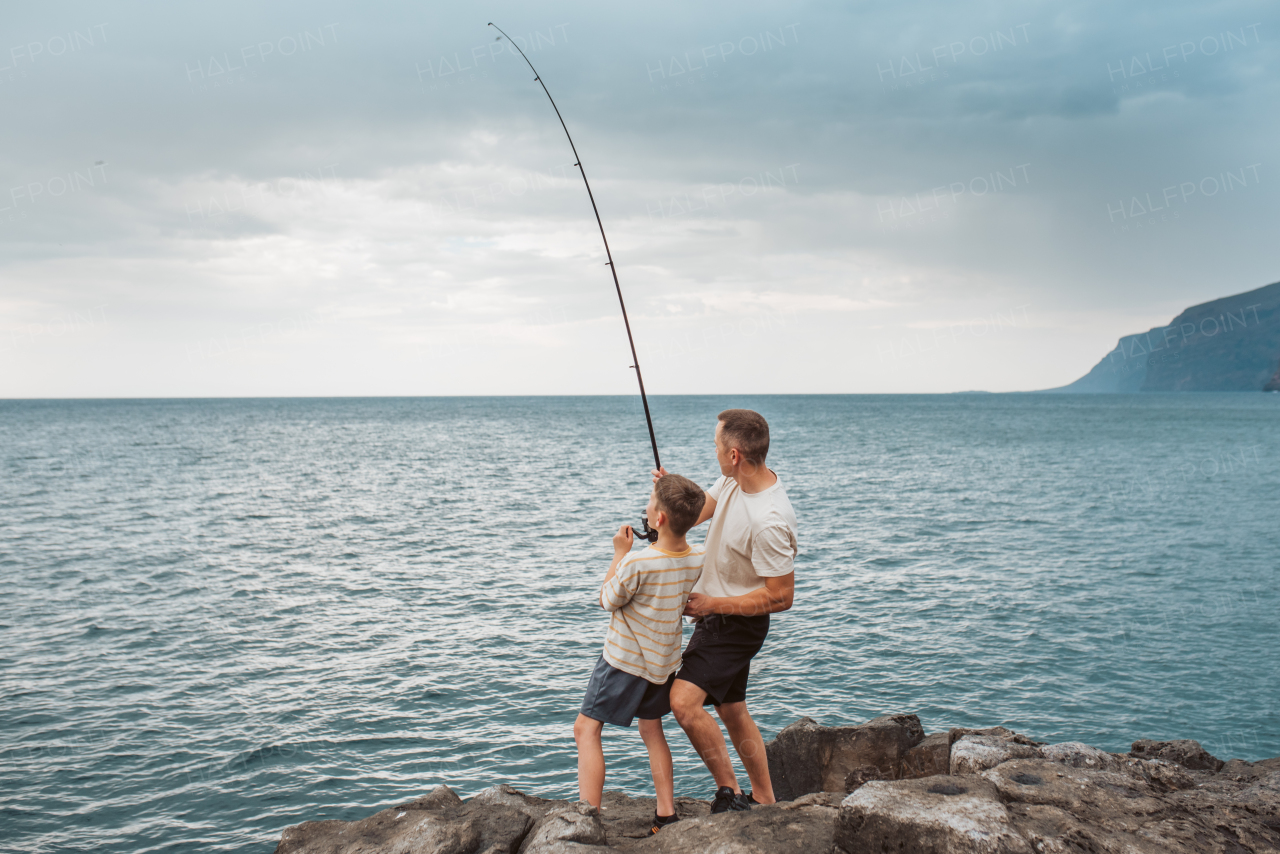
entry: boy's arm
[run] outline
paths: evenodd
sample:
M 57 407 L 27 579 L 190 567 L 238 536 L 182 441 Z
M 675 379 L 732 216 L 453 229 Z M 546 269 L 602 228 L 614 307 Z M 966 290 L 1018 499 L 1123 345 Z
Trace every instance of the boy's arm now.
M 627 588 L 617 576 L 618 569 L 630 551 L 634 540 L 634 533 L 630 526 L 624 524 L 613 538 L 614 556 L 601 587 L 599 599 L 602 608 L 611 611 L 616 610 L 629 602 L 635 591 Z

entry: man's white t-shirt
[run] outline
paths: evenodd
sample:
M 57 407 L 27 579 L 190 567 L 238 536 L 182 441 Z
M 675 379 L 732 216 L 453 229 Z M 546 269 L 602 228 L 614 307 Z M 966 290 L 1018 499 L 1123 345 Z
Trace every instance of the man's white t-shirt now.
M 703 573 L 692 591 L 714 597 L 740 596 L 765 587 L 764 577 L 785 576 L 793 571 L 793 561 L 798 552 L 796 517 L 780 480 L 761 492 L 744 494 L 736 480 L 722 475 L 706 493 L 717 502 L 706 537 Z

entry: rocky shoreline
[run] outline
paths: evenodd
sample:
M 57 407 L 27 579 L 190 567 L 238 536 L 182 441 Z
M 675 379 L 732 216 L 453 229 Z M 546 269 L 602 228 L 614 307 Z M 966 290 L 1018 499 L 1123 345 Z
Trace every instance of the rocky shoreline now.
M 1280 851 L 1280 759 L 1222 762 L 1193 741 L 1137 741 L 1129 754 L 1112 754 L 1081 743 L 1044 744 L 1000 727 L 926 734 L 916 715 L 891 715 L 856 726 L 825 727 L 805 717 L 781 731 L 766 747 L 779 804 L 711 817 L 707 801 L 676 799 L 681 821 L 648 838 L 655 801 L 606 791 L 602 810 L 571 801 L 540 799 L 498 784 L 464 801 L 446 786 L 358 821 L 310 821 L 285 829 L 275 854 L 605 854 L 609 852 L 707 852 L 717 854 L 882 854 L 1259 854 Z

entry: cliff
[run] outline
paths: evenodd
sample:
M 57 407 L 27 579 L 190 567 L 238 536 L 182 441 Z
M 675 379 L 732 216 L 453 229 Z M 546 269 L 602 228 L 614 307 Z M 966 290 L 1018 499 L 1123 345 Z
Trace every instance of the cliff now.
M 1071 384 L 1045 391 L 1059 393 L 1095 393 L 1280 390 L 1280 282 L 1254 290 L 1187 308 L 1167 325 L 1121 338 L 1116 347 L 1084 376 Z
M 605 854 L 609 852 L 716 852 L 720 854 L 867 854 L 896 851 L 908 854 L 1253 854 L 1280 852 L 1280 758 L 1256 762 L 1218 760 L 1193 741 L 1137 741 L 1128 754 L 1111 754 L 1080 743 L 1042 744 L 1001 727 L 979 730 L 958 729 L 926 735 L 916 715 L 892 715 L 857 726 L 824 727 L 805 717 L 782 731 L 766 747 L 779 804 L 711 817 L 707 801 L 676 799 L 681 821 L 647 837 L 655 801 L 608 791 L 600 811 L 584 803 L 536 798 L 499 784 L 464 801 L 446 786 L 358 821 L 316 821 L 285 828 L 275 854 Z

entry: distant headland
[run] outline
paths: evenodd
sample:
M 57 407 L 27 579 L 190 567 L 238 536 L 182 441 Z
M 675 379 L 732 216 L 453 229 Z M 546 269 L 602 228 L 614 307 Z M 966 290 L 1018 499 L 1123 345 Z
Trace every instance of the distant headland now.
M 1228 391 L 1280 391 L 1280 281 L 1248 292 L 1210 301 L 1186 309 L 1167 325 L 1120 338 L 1117 346 L 1084 376 L 1066 386 L 1043 390 L 1049 393 L 1102 393 Z

